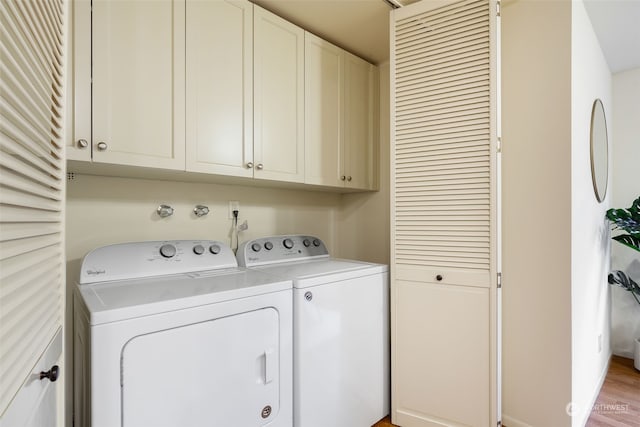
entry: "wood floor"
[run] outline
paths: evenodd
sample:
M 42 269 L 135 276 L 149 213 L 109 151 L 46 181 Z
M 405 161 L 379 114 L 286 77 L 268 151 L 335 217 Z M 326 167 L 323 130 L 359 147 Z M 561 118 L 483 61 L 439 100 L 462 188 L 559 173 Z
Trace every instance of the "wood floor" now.
M 616 427 L 629 426 L 636 427 L 640 426 L 640 373 L 633 366 L 633 360 L 620 357 L 613 355 L 605 381 L 585 427 Z
M 605 381 L 585 427 L 640 427 L 640 372 L 634 369 L 632 360 L 613 355 Z M 377 423 L 372 427 L 396 427 L 391 422 L 389 416 Z

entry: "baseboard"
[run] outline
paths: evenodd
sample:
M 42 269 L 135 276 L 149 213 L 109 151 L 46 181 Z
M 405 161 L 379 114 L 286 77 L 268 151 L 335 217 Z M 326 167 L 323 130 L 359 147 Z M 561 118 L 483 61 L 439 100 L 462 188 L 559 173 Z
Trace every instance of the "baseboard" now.
M 532 426 L 526 423 L 504 414 L 502 416 L 502 426 L 505 427 L 532 427 Z

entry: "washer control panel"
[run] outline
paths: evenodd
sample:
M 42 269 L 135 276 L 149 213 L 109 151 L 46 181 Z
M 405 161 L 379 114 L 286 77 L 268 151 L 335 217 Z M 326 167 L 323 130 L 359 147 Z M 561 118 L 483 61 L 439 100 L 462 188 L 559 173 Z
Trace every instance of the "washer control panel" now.
M 80 276 L 80 284 L 84 284 L 115 280 L 140 278 L 237 267 L 237 262 L 232 250 L 222 242 L 210 240 L 168 240 L 125 243 L 111 245 L 98 248 L 88 253 L 83 259 Z
M 283 236 L 275 236 L 256 239 L 242 243 L 237 252 L 238 266 L 246 267 L 308 259 L 322 257 L 329 257 L 329 254 L 323 241 L 317 237 L 304 235 L 287 235 Z

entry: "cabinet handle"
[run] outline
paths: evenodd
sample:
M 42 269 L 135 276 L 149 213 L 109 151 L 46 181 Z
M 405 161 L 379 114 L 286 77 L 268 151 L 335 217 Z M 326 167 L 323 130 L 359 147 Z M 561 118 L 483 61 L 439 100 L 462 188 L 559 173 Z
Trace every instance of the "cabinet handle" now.
M 346 176 L 344 175 L 342 175 L 340 179 L 343 181 L 347 180 L 346 179 Z
M 254 166 L 253 162 L 249 162 L 247 163 L 246 164 L 246 168 L 250 169 L 254 167 Z
M 107 150 L 108 147 L 106 143 L 104 142 L 100 142 L 97 144 L 97 148 L 99 151 L 103 151 Z
M 260 163 L 256 165 L 256 169 L 261 170 L 263 169 L 263 164 Z
M 352 177 L 350 176 L 349 176 L 347 177 L 347 181 L 350 181 L 348 182 L 352 181 Z
M 436 276 L 436 280 L 438 281 L 442 281 L 443 280 L 443 276 L 439 274 Z
M 88 141 L 85 139 L 79 139 L 77 142 L 77 147 L 83 149 L 88 147 Z

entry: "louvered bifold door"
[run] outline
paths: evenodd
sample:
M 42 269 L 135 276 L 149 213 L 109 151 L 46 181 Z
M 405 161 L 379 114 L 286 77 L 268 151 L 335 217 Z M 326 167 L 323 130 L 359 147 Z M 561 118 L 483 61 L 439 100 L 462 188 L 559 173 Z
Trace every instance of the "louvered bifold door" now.
M 40 357 L 61 328 L 63 281 L 62 213 L 64 184 L 63 119 L 63 29 L 64 2 L 60 0 L 1 0 L 0 5 L 0 115 L 0 410 L 0 425 L 7 425 L 7 410 L 23 386 L 31 390 L 46 382 L 34 381 L 33 372 Z M 27 409 L 25 413 L 33 419 L 35 412 L 29 414 Z
M 477 427 L 495 425 L 497 384 L 496 349 L 496 194 L 497 112 L 496 60 L 497 4 L 488 0 L 424 1 L 393 11 L 391 19 L 392 209 L 393 369 L 393 419 L 396 424 L 417 426 L 448 425 Z

